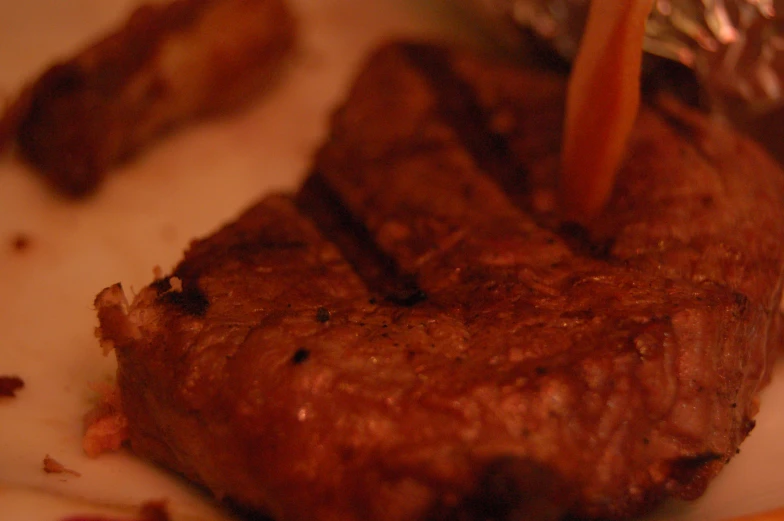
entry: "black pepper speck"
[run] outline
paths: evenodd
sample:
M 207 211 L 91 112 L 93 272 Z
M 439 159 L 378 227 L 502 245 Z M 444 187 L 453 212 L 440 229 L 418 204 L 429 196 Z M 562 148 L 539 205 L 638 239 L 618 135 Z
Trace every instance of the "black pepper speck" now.
M 330 313 L 327 309 L 323 307 L 319 307 L 316 312 L 316 320 L 321 323 L 325 323 L 330 320 Z
M 304 363 L 310 356 L 310 351 L 304 348 L 299 348 L 292 357 L 292 362 L 297 365 Z

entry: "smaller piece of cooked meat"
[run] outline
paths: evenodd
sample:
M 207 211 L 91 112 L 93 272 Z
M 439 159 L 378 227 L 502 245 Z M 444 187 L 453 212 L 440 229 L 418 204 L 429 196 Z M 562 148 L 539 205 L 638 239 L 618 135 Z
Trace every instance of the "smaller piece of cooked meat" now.
M 232 109 L 247 100 L 273 79 L 294 42 L 295 20 L 284 0 L 175 0 L 165 4 L 147 4 L 136 9 L 121 28 L 89 46 L 72 58 L 53 65 L 21 93 L 17 100 L 8 107 L 0 125 L 0 147 L 15 137 L 20 151 L 59 191 L 72 196 L 82 196 L 94 190 L 110 167 L 131 155 L 163 132 L 190 119 Z

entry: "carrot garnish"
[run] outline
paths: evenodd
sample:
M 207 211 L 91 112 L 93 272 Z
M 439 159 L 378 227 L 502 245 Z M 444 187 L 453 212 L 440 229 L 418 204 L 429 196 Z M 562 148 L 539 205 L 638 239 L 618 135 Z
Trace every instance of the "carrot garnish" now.
M 640 75 L 645 24 L 654 0 L 593 0 L 590 7 L 587 25 L 573 67 L 568 87 L 564 141 L 562 153 L 561 203 L 567 216 L 581 222 L 589 221 L 606 203 L 610 195 L 618 167 L 622 159 L 640 102 Z

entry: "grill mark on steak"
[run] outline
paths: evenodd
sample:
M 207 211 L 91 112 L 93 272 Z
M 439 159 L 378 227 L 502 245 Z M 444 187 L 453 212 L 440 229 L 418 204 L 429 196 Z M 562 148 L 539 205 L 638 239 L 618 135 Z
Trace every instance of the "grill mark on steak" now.
M 453 71 L 446 49 L 423 44 L 410 43 L 401 47 L 401 51 L 437 94 L 437 115 L 454 129 L 462 145 L 475 159 L 479 168 L 486 172 L 507 192 L 512 195 L 527 192 L 527 172 L 519 166 L 510 151 L 508 144 L 504 138 L 491 130 L 485 113 L 476 101 L 476 97 L 472 87 Z
M 369 232 L 362 222 L 354 218 L 337 196 L 321 178 L 318 173 L 313 173 L 306 180 L 296 196 L 295 201 L 299 210 L 305 215 L 309 217 L 323 235 L 338 248 L 343 256 L 354 268 L 367 287 L 389 302 L 407 307 L 413 306 L 427 299 L 427 295 L 418 285 L 414 277 L 409 273 L 403 273 L 395 260 L 385 254 L 378 248 Z
M 557 227 L 548 226 L 547 221 L 533 211 L 530 196 L 531 192 L 527 169 L 513 154 L 507 137 L 495 131 L 490 122 L 492 115 L 478 102 L 475 90 L 455 69 L 447 49 L 425 44 L 410 43 L 401 46 L 401 50 L 437 94 L 437 113 L 455 132 L 461 144 L 472 156 L 481 170 L 497 183 L 517 207 L 528 212 L 538 225 L 547 226 L 560 236 L 576 252 L 600 259 L 609 260 L 612 247 L 612 240 L 595 241 L 586 230 L 576 223 L 567 222 Z

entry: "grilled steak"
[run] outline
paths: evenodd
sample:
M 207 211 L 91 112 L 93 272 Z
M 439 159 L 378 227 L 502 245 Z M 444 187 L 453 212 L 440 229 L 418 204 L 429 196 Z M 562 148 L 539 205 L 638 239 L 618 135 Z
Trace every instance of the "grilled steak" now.
M 562 221 L 555 204 L 564 79 L 428 45 L 394 44 L 375 52 L 334 118 L 330 138 L 317 155 L 313 173 L 296 196 L 270 195 L 214 235 L 193 243 L 175 272 L 143 289 L 129 305 L 117 284 L 96 297 L 102 343 L 115 347 L 120 388 L 133 450 L 208 487 L 213 493 L 281 520 L 381 520 L 617 518 L 641 514 L 666 497 L 697 498 L 752 428 L 758 395 L 781 339 L 780 301 L 784 240 L 784 175 L 756 146 L 671 101 L 643 108 L 609 208 L 587 229 Z

